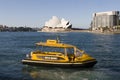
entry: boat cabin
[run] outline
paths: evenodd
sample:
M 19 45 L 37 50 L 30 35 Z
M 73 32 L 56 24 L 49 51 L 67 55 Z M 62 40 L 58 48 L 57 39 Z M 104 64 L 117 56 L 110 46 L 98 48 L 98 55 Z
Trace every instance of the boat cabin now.
M 59 40 L 48 40 L 45 42 L 39 42 L 35 44 L 41 48 L 37 50 L 31 52 L 30 54 L 26 55 L 27 58 L 23 60 L 22 61 L 23 64 L 34 65 L 49 66 L 65 67 L 71 67 L 69 68 L 74 67 L 93 67 L 95 63 L 96 64 L 97 63 L 96 59 L 90 56 L 82 50 L 79 49 L 75 46 L 67 44 L 62 43 L 61 44 Z
M 75 46 L 67 44 L 60 43 L 58 40 L 48 40 L 45 42 L 39 42 L 35 44 L 41 48 L 33 52 L 31 52 L 31 57 L 34 61 L 34 59 L 37 60 L 42 60 L 40 59 L 45 60 L 49 60 L 52 61 L 50 60 L 58 61 L 58 60 L 63 62 L 64 61 L 74 61 L 76 57 L 78 57 L 83 56 L 81 55 L 85 52 L 82 50 L 80 50 Z

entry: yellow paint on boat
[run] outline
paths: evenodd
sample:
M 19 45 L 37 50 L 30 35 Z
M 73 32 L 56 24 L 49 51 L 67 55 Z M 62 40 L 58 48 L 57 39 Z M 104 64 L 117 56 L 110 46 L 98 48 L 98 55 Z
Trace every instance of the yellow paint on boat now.
M 61 65 L 61 64 L 63 65 L 64 64 L 68 65 L 66 64 L 70 64 L 74 66 L 75 64 L 79 64 L 81 66 L 86 63 L 89 64 L 92 62 L 93 65 L 97 62 L 95 58 L 92 57 L 86 53 L 84 53 L 86 52 L 82 50 L 77 48 L 78 47 L 68 44 L 60 43 L 60 41 L 58 40 L 51 40 L 49 39 L 45 42 L 40 42 L 36 43 L 37 46 L 48 47 L 46 48 L 50 47 L 51 48 L 63 49 L 63 52 L 59 51 L 56 51 L 56 49 L 53 50 L 55 51 L 44 51 L 40 50 L 32 51 L 27 58 L 28 59 L 23 60 L 23 63 L 30 63 L 28 62 L 40 64 L 42 63 L 47 64 L 49 63 L 50 64 L 57 64 Z M 87 66 L 89 66 L 88 64 Z

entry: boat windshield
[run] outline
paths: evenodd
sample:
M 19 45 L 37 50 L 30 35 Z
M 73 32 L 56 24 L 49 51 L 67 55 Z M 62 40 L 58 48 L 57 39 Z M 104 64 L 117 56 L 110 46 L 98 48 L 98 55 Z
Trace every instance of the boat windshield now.
M 64 55 L 64 48 L 51 47 L 43 46 L 39 49 L 43 52 L 54 52 L 63 53 Z
M 84 51 L 80 51 L 79 49 L 76 49 L 75 53 L 75 57 L 76 57 L 83 56 L 81 55 L 85 52 Z
M 70 55 L 74 54 L 74 48 L 66 48 L 66 51 L 68 55 Z
M 39 46 L 39 49 L 37 46 L 37 50 L 39 50 L 43 52 L 56 52 L 64 54 L 68 53 L 66 54 L 70 55 L 74 54 L 74 48 L 65 48 L 53 47 L 41 46 Z

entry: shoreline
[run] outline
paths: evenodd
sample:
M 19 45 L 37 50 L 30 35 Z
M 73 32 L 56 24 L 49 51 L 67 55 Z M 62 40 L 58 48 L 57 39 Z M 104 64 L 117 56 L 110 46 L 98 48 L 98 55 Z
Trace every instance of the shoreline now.
M 120 31 L 110 32 L 100 32 L 87 30 L 72 30 L 68 31 L 60 31 L 56 32 L 58 31 L 52 32 L 48 31 L 50 32 L 46 31 L 36 31 L 38 32 L 42 32 L 55 33 L 59 33 L 72 32 L 85 32 L 97 34 L 120 34 Z
M 52 32 L 48 31 L 0 31 L 1 32 L 39 32 L 52 33 L 63 33 L 76 32 L 84 32 L 96 34 L 120 34 L 120 30 L 112 32 L 102 32 L 96 31 L 84 30 L 71 30 L 67 31 L 50 31 Z

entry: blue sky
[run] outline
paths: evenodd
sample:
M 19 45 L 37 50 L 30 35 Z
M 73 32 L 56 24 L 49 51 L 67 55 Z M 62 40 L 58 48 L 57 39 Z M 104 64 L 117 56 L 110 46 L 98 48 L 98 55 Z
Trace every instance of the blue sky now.
M 92 18 L 92 14 L 96 12 L 113 11 L 120 11 L 120 0 L 0 0 L 0 24 L 2 24 L 10 26 L 23 26 L 36 27 L 40 27 L 44 26 L 46 20 L 47 22 L 52 16 L 56 16 L 60 18 L 64 18 L 72 23 L 73 27 L 86 28 L 87 28 L 91 25 L 90 24 Z

